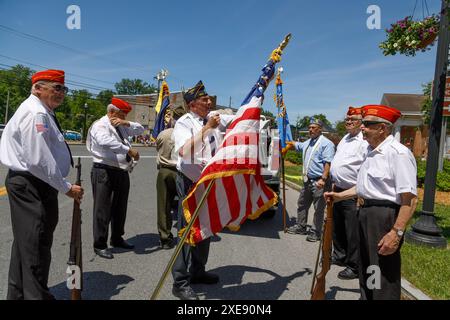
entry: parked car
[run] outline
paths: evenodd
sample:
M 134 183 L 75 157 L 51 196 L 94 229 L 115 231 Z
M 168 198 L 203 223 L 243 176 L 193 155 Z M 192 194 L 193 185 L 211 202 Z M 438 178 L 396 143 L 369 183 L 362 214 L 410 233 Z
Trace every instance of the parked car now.
M 0 124 L 0 139 L 1 137 L 3 132 L 6 125 L 4 124 Z
M 74 131 L 68 130 L 64 132 L 64 138 L 67 140 L 77 141 L 81 140 L 81 133 Z

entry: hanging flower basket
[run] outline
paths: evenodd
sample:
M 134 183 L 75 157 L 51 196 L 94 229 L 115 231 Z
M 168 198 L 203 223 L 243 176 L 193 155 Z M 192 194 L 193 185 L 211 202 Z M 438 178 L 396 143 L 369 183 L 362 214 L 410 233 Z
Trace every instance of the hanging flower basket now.
M 391 25 L 391 29 L 386 29 L 387 39 L 378 45 L 383 51 L 383 55 L 394 55 L 397 53 L 403 54 L 407 56 L 415 56 L 416 52 L 429 50 L 434 43 L 438 35 L 439 29 L 439 16 L 433 15 L 420 21 L 413 21 L 410 16 Z

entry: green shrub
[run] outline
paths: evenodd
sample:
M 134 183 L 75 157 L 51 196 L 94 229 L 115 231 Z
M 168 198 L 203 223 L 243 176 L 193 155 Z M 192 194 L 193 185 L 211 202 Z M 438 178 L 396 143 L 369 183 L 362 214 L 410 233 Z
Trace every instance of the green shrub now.
M 450 160 L 445 158 L 443 166 L 443 171 L 437 173 L 437 179 L 436 184 L 437 190 L 446 192 L 450 191 Z M 426 161 L 421 160 L 417 158 L 417 182 L 419 187 L 423 187 L 425 181 L 426 171 Z
M 298 164 L 302 164 L 302 153 L 291 150 L 289 150 L 286 155 L 286 160 L 292 162 L 290 163 Z
M 436 184 L 437 190 L 441 191 L 448 192 L 450 191 L 450 171 L 441 171 L 443 172 L 438 172 L 437 176 L 437 180 Z

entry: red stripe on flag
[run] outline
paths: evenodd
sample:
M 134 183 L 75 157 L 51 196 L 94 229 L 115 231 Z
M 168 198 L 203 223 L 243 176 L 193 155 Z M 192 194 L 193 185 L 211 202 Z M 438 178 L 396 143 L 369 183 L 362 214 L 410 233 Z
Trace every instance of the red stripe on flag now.
M 228 129 L 232 130 L 233 129 L 235 128 L 240 121 L 245 120 L 260 120 L 261 109 L 258 107 L 252 107 L 254 108 L 249 108 L 246 110 L 244 112 L 239 118 L 234 119 L 232 123 L 229 125 Z
M 207 199 L 209 215 L 210 227 L 212 233 L 214 234 L 218 232 L 222 229 L 222 226 L 220 220 L 219 210 L 217 206 L 216 195 L 216 183 L 213 183 L 215 184 L 211 187 L 210 192 Z M 207 184 L 211 183 L 211 180 L 207 182 L 205 182 L 205 188 L 207 188 Z
M 257 170 L 260 165 L 257 159 L 252 159 L 252 163 L 250 163 L 249 158 L 239 158 L 235 159 L 234 163 L 229 163 L 231 159 L 222 159 L 218 161 L 229 162 L 227 163 L 219 163 L 217 162 L 213 163 L 203 170 L 202 176 L 205 176 L 209 174 L 221 172 L 225 173 L 230 171 L 237 170 Z
M 258 133 L 250 132 L 240 132 L 242 133 L 231 134 L 227 136 L 223 142 L 222 147 L 232 146 L 243 145 L 258 145 L 259 139 L 259 135 Z
M 250 185 L 250 175 L 244 175 L 245 185 L 245 186 L 247 190 L 246 209 L 246 213 L 244 218 L 241 220 L 239 224 L 242 224 L 252 212 L 252 206 L 251 199 L 252 191 Z
M 264 204 L 264 202 L 260 196 L 257 201 L 257 203 L 258 207 L 262 207 Z
M 230 176 L 232 177 L 226 177 L 222 179 L 224 187 L 227 193 L 226 192 L 226 197 L 230 208 L 231 220 L 229 221 L 233 221 L 238 217 L 241 205 L 239 199 L 239 194 L 234 181 L 234 176 Z

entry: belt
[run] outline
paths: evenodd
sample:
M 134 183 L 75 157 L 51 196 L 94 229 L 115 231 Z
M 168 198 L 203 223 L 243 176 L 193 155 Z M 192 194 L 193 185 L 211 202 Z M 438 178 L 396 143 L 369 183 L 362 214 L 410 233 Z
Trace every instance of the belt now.
M 10 169 L 9 168 L 10 176 L 20 176 L 32 178 L 39 179 L 27 171 L 18 171 Z
M 127 170 L 112 166 L 106 165 L 107 164 L 97 163 L 93 163 L 93 168 L 97 168 L 109 170 L 113 170 L 118 171 L 127 172 Z
M 370 207 L 374 206 L 381 207 L 390 207 L 396 209 L 397 209 L 401 206 L 391 201 L 386 200 L 370 199 L 358 198 L 358 203 L 360 207 Z

